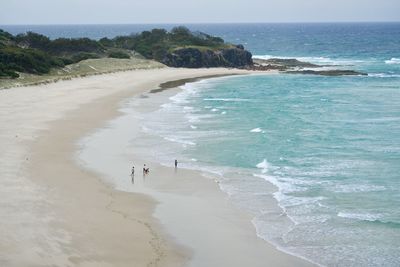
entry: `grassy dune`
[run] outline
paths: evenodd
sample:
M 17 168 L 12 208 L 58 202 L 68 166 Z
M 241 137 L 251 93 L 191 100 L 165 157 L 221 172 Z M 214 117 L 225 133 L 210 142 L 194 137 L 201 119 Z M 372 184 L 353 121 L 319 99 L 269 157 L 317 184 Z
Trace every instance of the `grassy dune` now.
M 20 77 L 16 79 L 0 79 L 0 89 L 44 83 L 48 83 L 55 82 L 59 80 L 67 80 L 76 77 L 80 77 L 122 71 L 138 69 L 146 69 L 163 68 L 166 66 L 153 60 L 145 59 L 139 56 L 134 56 L 129 59 L 102 58 L 98 59 L 87 59 L 74 64 L 68 65 L 64 68 L 52 69 L 48 74 L 36 75 L 24 73 L 20 73 Z

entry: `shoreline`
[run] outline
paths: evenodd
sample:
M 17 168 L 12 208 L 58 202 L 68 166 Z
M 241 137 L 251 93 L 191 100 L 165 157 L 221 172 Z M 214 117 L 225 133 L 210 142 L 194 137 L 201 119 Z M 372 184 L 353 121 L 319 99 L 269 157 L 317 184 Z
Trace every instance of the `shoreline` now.
M 168 93 L 164 89 L 157 91 L 153 96 L 154 90 L 149 91 L 145 99 L 139 98 L 132 100 L 138 104 L 129 104 L 120 108 L 122 115 L 110 121 L 102 128 L 80 141 L 82 147 L 77 157 L 82 168 L 94 171 L 113 187 L 119 190 L 149 195 L 159 203 L 154 214 L 159 221 L 167 228 L 167 232 L 184 247 L 188 247 L 194 254 L 188 266 L 263 266 L 267 263 L 273 266 L 315 266 L 312 262 L 298 255 L 291 254 L 271 244 L 257 235 L 255 226 L 252 222 L 252 215 L 234 205 L 225 192 L 221 190 L 216 180 L 205 177 L 200 170 L 182 168 L 176 169 L 169 167 L 143 156 L 143 147 L 135 147 L 148 134 L 142 132 L 140 127 L 131 125 L 141 125 L 137 118 L 141 116 L 143 110 L 154 110 L 182 90 L 175 87 L 188 83 L 210 78 L 217 78 L 221 75 L 214 76 L 180 80 L 170 83 L 174 85 Z M 128 166 L 132 161 L 135 165 L 136 174 L 132 184 L 127 179 Z M 140 167 L 144 164 L 151 168 L 150 174 L 142 177 Z M 97 148 L 103 145 L 108 152 L 106 156 L 101 156 L 96 153 Z M 208 241 L 203 240 L 202 233 L 208 233 Z M 192 222 L 200 223 L 200 227 L 193 226 Z M 218 251 L 218 255 L 213 255 L 213 249 Z M 111 137 L 119 135 L 118 141 Z M 148 102 L 143 108 L 143 100 Z M 104 169 L 104 161 L 109 165 Z M 220 234 L 222 228 L 226 233 Z M 140 140 L 131 144 L 132 140 Z M 131 113 L 132 108 L 136 110 Z M 247 252 L 245 257 L 243 251 Z M 129 143 L 128 148 L 124 147 Z
M 0 209 L 5 216 L 11 215 L 8 222 L 1 222 L 4 234 L 0 241 L 0 263 L 10 266 L 51 264 L 62 265 L 69 264 L 87 266 L 94 264 L 98 266 L 118 265 L 122 266 L 136 264 L 140 266 L 180 266 L 193 256 L 193 251 L 178 244 L 165 227 L 164 222 L 157 221 L 151 213 L 160 206 L 151 197 L 141 194 L 124 193 L 111 188 L 94 174 L 78 167 L 73 159 L 76 149 L 76 141 L 97 129 L 103 127 L 105 122 L 113 119 L 121 114 L 118 108 L 121 101 L 135 95 L 139 96 L 165 81 L 204 76 L 217 73 L 225 74 L 237 72 L 242 74 L 250 72 L 217 69 L 199 70 L 167 69 L 135 71 L 83 78 L 46 85 L 18 88 L 1 92 L 4 96 L 0 104 L 1 109 L 0 118 L 5 130 L 1 137 L 1 143 L 5 149 L 1 155 L 6 184 L 1 185 L 6 200 L 0 203 Z M 22 187 L 26 191 L 24 195 L 19 194 Z M 11 120 L 8 116 L 11 112 L 14 116 Z M 8 185 L 10 181 L 14 183 L 12 187 Z M 14 208 L 9 210 L 10 205 Z

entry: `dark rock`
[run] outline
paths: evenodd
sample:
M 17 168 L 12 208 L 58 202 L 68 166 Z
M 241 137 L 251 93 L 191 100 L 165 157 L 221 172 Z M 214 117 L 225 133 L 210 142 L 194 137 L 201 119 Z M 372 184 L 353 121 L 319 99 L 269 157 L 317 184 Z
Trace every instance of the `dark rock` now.
M 280 66 L 286 68 L 307 68 L 322 67 L 319 65 L 313 64 L 308 62 L 300 61 L 296 59 L 287 59 L 275 58 L 271 58 L 266 60 L 264 59 L 254 59 L 254 63 L 257 65 L 263 65 Z
M 227 67 L 242 67 L 249 66 L 253 64 L 252 58 L 252 54 L 249 52 L 243 49 L 236 48 L 232 48 L 230 49 L 223 49 L 222 51 L 222 55 L 226 62 L 227 60 Z
M 309 74 L 314 75 L 333 76 L 339 76 L 360 75 L 364 76 L 369 74 L 365 73 L 352 70 L 323 70 L 319 71 L 313 70 L 299 70 L 297 71 L 288 71 L 285 73 L 296 74 Z
M 269 70 L 275 70 L 284 71 L 291 74 L 309 74 L 313 75 L 334 76 L 357 75 L 366 75 L 368 74 L 352 70 L 331 69 L 327 70 L 318 70 L 314 69 L 324 67 L 323 65 L 317 65 L 312 63 L 300 61 L 296 59 L 290 59 L 272 58 L 267 60 L 261 59 L 254 59 L 254 64 L 248 69 L 264 71 Z M 315 68 L 311 70 L 309 68 Z
M 265 71 L 272 70 L 285 71 L 288 69 L 284 66 L 274 65 L 269 64 L 263 65 L 254 64 L 251 66 L 247 67 L 247 69 L 257 71 Z
M 216 50 L 206 49 L 200 49 L 192 47 L 188 48 L 183 48 L 177 49 L 170 53 L 166 54 L 162 61 L 162 63 L 172 67 L 199 68 L 206 67 L 206 68 L 213 67 L 227 67 L 242 68 L 253 65 L 252 57 L 251 53 L 245 50 L 234 47 L 230 48 Z

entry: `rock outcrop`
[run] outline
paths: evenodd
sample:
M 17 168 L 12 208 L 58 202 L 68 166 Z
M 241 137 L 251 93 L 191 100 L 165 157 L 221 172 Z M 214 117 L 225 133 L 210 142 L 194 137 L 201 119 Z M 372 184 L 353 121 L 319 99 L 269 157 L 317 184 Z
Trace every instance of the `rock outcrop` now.
M 302 70 L 292 71 L 288 71 L 285 73 L 294 74 L 309 74 L 313 75 L 332 76 L 365 76 L 369 74 L 361 72 L 360 72 L 352 70 L 343 70 L 335 69 L 333 70 Z
M 250 52 L 246 50 L 241 45 L 237 45 L 239 46 L 234 47 L 219 49 L 215 50 L 192 47 L 175 49 L 170 53 L 166 54 L 162 61 L 162 62 L 168 66 L 174 67 L 197 68 L 221 67 L 244 68 L 248 67 L 253 65 L 252 56 Z
M 249 69 L 261 71 L 276 70 L 291 74 L 306 74 L 328 76 L 338 76 L 361 75 L 363 76 L 368 74 L 366 73 L 353 70 L 343 69 L 331 69 L 334 65 L 319 65 L 308 62 L 300 61 L 296 59 L 291 59 L 271 58 L 269 59 L 254 59 L 253 61 L 254 63 Z M 328 66 L 330 68 L 323 69 Z
M 268 59 L 258 59 L 258 58 L 253 60 L 254 62 L 254 66 L 257 67 L 263 67 L 268 66 L 276 69 L 280 69 L 301 68 L 309 68 L 322 67 L 322 66 L 307 62 L 301 61 L 298 60 L 293 58 L 293 59 L 272 58 Z

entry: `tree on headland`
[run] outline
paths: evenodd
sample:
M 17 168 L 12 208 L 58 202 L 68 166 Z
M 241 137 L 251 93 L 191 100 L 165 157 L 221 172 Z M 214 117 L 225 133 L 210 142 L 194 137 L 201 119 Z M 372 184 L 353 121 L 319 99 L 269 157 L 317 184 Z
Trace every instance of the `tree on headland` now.
M 224 58 L 224 54 L 232 58 L 238 55 L 245 60 L 234 61 L 246 64 L 249 60 L 249 53 L 243 49 L 238 50 L 236 46 L 225 43 L 223 39 L 199 32 L 192 32 L 184 26 L 178 26 L 169 31 L 157 28 L 152 30 L 126 36 L 118 36 L 111 39 L 106 37 L 99 40 L 94 40 L 87 38 L 58 38 L 53 40 L 41 34 L 30 32 L 14 36 L 0 29 L 0 77 L 18 78 L 19 72 L 38 74 L 48 73 L 51 69 L 82 61 L 82 60 L 109 57 L 123 59 L 130 59 L 133 50 L 148 59 L 153 59 L 168 65 L 178 67 L 234 66 L 230 58 Z M 227 54 L 228 49 L 235 50 Z M 208 62 L 203 63 L 203 56 Z

